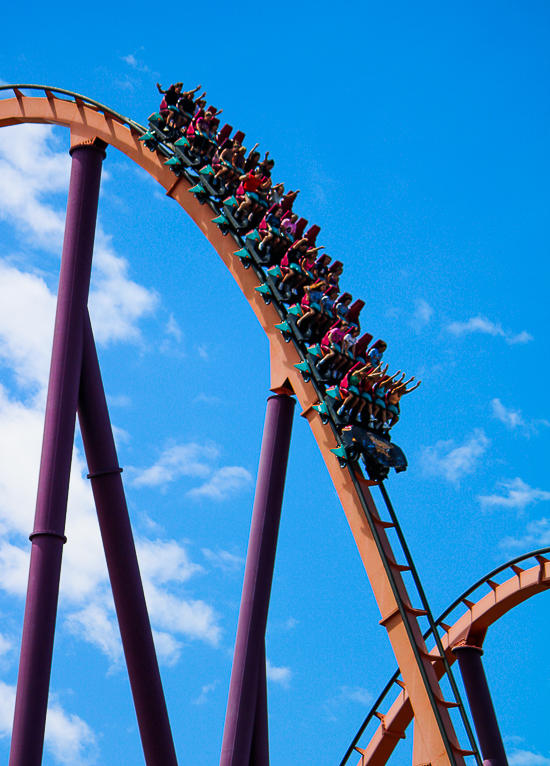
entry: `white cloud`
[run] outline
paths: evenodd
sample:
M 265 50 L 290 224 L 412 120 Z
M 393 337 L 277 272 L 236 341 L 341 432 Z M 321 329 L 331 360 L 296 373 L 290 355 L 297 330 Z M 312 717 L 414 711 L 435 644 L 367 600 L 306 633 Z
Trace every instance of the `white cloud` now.
M 169 666 L 175 665 L 179 660 L 183 646 L 182 643 L 169 633 L 161 631 L 153 630 L 152 632 L 156 651 L 159 661 Z
M 66 623 L 69 629 L 76 635 L 99 648 L 114 664 L 118 664 L 122 658 L 122 646 L 118 627 L 111 611 L 103 604 L 96 601 L 88 605 L 80 611 L 74 612 L 68 616 Z
M 207 561 L 215 567 L 223 570 L 224 572 L 229 573 L 239 571 L 243 566 L 245 562 L 244 558 L 224 550 L 219 550 L 216 552 L 206 548 L 202 548 L 201 551 Z
M 357 686 L 350 687 L 346 686 L 341 686 L 336 694 L 323 704 L 323 708 L 330 719 L 334 721 L 338 720 L 338 715 L 344 710 L 349 709 L 349 702 L 353 703 L 357 705 L 366 706 L 372 703 L 373 698 L 369 691 L 363 687 Z
M 170 316 L 165 329 L 166 334 L 173 336 L 178 343 L 182 342 L 183 334 L 179 325 L 172 312 Z
M 526 424 L 523 418 L 520 410 L 507 409 L 497 397 L 491 401 L 494 417 L 504 423 L 508 428 L 513 429 L 520 427 L 524 427 Z
M 137 60 L 133 54 L 129 54 L 126 56 L 121 56 L 121 60 L 128 64 L 130 66 L 134 68 L 137 67 Z
M 9 594 L 24 597 L 26 593 L 28 580 L 29 566 L 29 554 L 30 544 L 27 550 L 23 550 L 5 540 L 0 544 L 0 587 Z
M 213 645 L 218 645 L 221 635 L 221 630 L 217 623 L 217 616 L 212 607 L 208 604 L 201 600 L 188 600 L 180 598 L 158 587 L 151 582 L 144 580 L 144 587 L 148 608 L 152 623 L 165 630 L 185 635 L 193 639 L 198 639 L 206 641 Z
M 507 493 L 504 495 L 496 495 L 478 496 L 479 501 L 484 509 L 497 508 L 502 508 L 514 510 L 522 513 L 527 506 L 541 501 L 550 500 L 550 492 L 531 487 L 520 478 L 516 477 L 515 479 L 501 481 L 498 486 Z
M 342 697 L 351 701 L 356 702 L 362 705 L 369 705 L 373 700 L 372 694 L 365 688 L 358 686 L 350 687 L 344 686 L 340 688 Z
M 508 755 L 508 761 L 510 766 L 550 766 L 550 758 L 544 756 L 527 750 L 517 750 Z
M 526 533 L 521 537 L 517 538 L 511 537 L 504 538 L 500 543 L 500 547 L 506 549 L 518 549 L 522 551 L 535 549 L 550 546 L 550 519 L 546 518 L 542 518 L 526 524 Z
M 214 500 L 225 500 L 232 494 L 236 493 L 251 486 L 252 482 L 252 477 L 249 471 L 242 467 L 236 466 L 226 466 L 216 471 L 209 480 L 202 485 L 189 491 L 188 494 L 193 497 L 205 497 Z
M 295 618 L 293 617 L 289 617 L 286 622 L 284 627 L 288 630 L 295 628 L 299 621 Z
M 0 657 L 4 655 L 9 653 L 13 647 L 12 642 L 1 634 L 0 635 Z
M 277 667 L 272 665 L 269 660 L 266 660 L 266 675 L 268 680 L 281 686 L 286 689 L 290 688 L 290 684 L 293 674 L 289 667 Z
M 534 340 L 533 336 L 525 331 L 523 331 L 515 335 L 507 334 L 507 343 L 511 345 L 520 344 L 524 344 Z
M 118 341 L 135 342 L 140 340 L 141 336 L 137 323 L 142 318 L 153 313 L 158 304 L 158 294 L 140 285 L 128 278 L 129 265 L 125 258 L 116 255 L 112 247 L 111 239 L 98 227 L 94 252 L 94 262 L 89 302 L 90 314 L 95 338 L 98 343 L 107 344 Z
M 121 60 L 128 64 L 131 68 L 136 70 L 140 72 L 150 72 L 149 67 L 141 62 L 136 56 L 136 52 L 129 54 L 125 56 L 120 56 Z M 138 50 L 144 50 L 143 46 Z
M 476 429 L 473 434 L 463 445 L 455 447 L 453 441 L 439 441 L 434 446 L 422 447 L 421 461 L 424 474 L 432 476 L 440 476 L 451 482 L 456 483 L 465 476 L 474 472 L 479 459 L 486 452 L 490 442 L 482 430 Z
M 214 500 L 224 500 L 250 486 L 252 482 L 252 477 L 249 471 L 239 466 L 225 466 L 216 470 L 209 464 L 219 456 L 220 451 L 218 447 L 212 444 L 202 445 L 195 443 L 190 443 L 171 446 L 164 450 L 154 465 L 146 469 L 130 469 L 138 473 L 132 484 L 137 487 L 164 487 L 168 484 L 184 476 L 206 480 L 201 486 L 188 490 L 187 494 L 192 497 L 199 498 L 203 497 Z
M 64 230 L 64 214 L 52 205 L 52 195 L 66 193 L 69 181 L 71 161 L 65 144 L 62 151 L 55 151 L 61 144 L 51 125 L 25 124 L 3 128 L 0 132 L 0 218 L 9 219 L 34 242 L 50 250 L 60 251 Z
M 446 327 L 449 332 L 457 337 L 472 333 L 478 333 L 487 334 L 495 337 L 499 336 L 504 338 L 508 344 L 512 345 L 517 344 L 524 344 L 534 339 L 531 335 L 525 331 L 516 334 L 504 330 L 501 325 L 481 316 L 471 317 L 467 322 L 453 322 Z
M 528 436 L 533 435 L 538 433 L 538 426 L 550 427 L 550 423 L 548 420 L 540 419 L 526 421 L 523 416 L 521 410 L 516 410 L 509 408 L 502 404 L 500 400 L 497 398 L 491 401 L 494 417 L 504 423 L 510 430 L 519 429 L 523 431 L 524 435 Z
M 193 703 L 197 705 L 202 705 L 206 703 L 210 695 L 219 685 L 219 681 L 215 679 L 215 681 L 209 684 L 202 686 L 201 693 L 197 698 L 193 700 Z
M 222 399 L 220 397 L 213 395 L 208 395 L 204 393 L 199 393 L 192 402 L 197 403 L 203 402 L 206 404 L 213 404 L 217 405 L 222 403 Z
M 44 280 L 32 274 L 22 272 L 0 260 L 0 359 L 13 369 L 20 384 L 30 386 L 47 385 L 51 353 L 55 312 L 55 298 L 50 292 Z
M 88 724 L 78 716 L 66 713 L 58 703 L 54 702 L 48 706 L 45 736 L 45 746 L 52 754 L 58 763 L 70 766 L 91 766 L 98 761 L 98 753 L 96 736 Z M 15 703 L 15 687 L 0 681 L 0 736 L 7 736 L 11 733 Z
M 113 395 L 107 394 L 106 396 L 109 407 L 129 407 L 132 403 L 132 399 L 128 396 L 123 394 L 117 395 Z
M 98 761 L 98 753 L 95 734 L 86 722 L 77 715 L 67 714 L 59 704 L 53 704 L 48 707 L 45 736 L 45 744 L 59 763 L 69 766 L 90 766 Z
M 412 327 L 418 331 L 427 326 L 430 322 L 434 312 L 432 307 L 423 299 L 418 299 L 415 303 L 416 307 L 411 321 Z
M 184 582 L 188 580 L 195 574 L 204 571 L 201 566 L 192 562 L 185 548 L 181 547 L 176 541 L 172 540 L 163 541 L 158 539 L 154 541 L 141 539 L 136 542 L 141 574 L 144 579 L 148 579 L 157 583 L 178 582 Z
M 219 454 L 219 449 L 213 445 L 200 445 L 196 443 L 187 443 L 189 444 L 174 445 L 163 451 L 160 457 L 153 466 L 140 472 L 133 482 L 134 486 L 162 486 L 183 476 L 189 476 L 199 478 L 204 478 L 210 474 L 212 468 L 204 461 L 214 460 Z

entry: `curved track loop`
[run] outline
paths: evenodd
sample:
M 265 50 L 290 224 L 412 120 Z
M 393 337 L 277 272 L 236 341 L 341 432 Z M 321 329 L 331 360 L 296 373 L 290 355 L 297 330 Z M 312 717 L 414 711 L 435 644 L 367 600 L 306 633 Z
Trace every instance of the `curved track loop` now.
M 255 263 L 248 269 L 234 253 L 245 245 L 237 233 L 224 236 L 211 219 L 216 206 L 202 205 L 190 192 L 190 176 L 173 164 L 174 173 L 164 163 L 175 154 L 170 144 L 154 141 L 150 152 L 139 139 L 147 130 L 141 125 L 84 96 L 44 86 L 1 86 L 0 91 L 11 90 L 15 97 L 0 100 L 0 127 L 25 123 L 47 123 L 69 127 L 72 145 L 90 143 L 98 139 L 120 150 L 152 176 L 194 221 L 222 259 L 248 301 L 268 337 L 270 345 L 272 391 L 296 395 L 303 409 L 302 415 L 308 420 L 344 509 L 382 616 L 381 623 L 386 629 L 401 672 L 409 706 L 415 717 L 415 763 L 429 762 L 434 766 L 463 766 L 465 756 L 474 755 L 479 765 L 481 760 L 444 650 L 413 562 L 384 486 L 380 485 L 383 503 L 391 519 L 383 520 L 369 490 L 378 483 L 364 477 L 358 463 L 342 465 L 342 446 L 339 433 L 330 418 L 322 420 L 314 406 L 323 402 L 325 387 L 305 379 L 295 366 L 307 360 L 307 348 L 289 332 L 285 336 L 274 326 L 286 317 L 286 307 L 273 300 L 266 302 L 256 288 L 267 283 L 262 266 Z M 424 640 L 418 618 L 427 618 L 443 661 L 435 667 Z M 467 748 L 461 748 L 448 711 L 457 704 L 468 739 Z M 455 700 L 443 700 L 438 678 L 443 672 L 447 674 Z M 412 577 L 412 598 L 407 589 L 404 573 Z M 24 95 L 23 90 L 40 91 L 44 96 Z M 340 459 L 331 451 L 340 448 Z M 395 555 L 389 535 L 393 535 Z
M 489 573 L 469 588 L 445 610 L 436 621 L 436 626 L 443 630 L 442 642 L 450 665 L 457 660 L 451 648 L 463 643 L 482 647 L 488 628 L 517 605 L 550 588 L 550 562 L 544 555 L 550 553 L 550 547 L 546 547 L 515 558 Z M 383 766 L 389 759 L 400 739 L 405 738 L 405 731 L 415 716 L 406 689 L 401 690 L 385 714 L 379 710 L 394 686 L 402 685 L 399 679 L 401 671 L 397 670 L 374 704 L 339 765 L 345 766 L 354 751 L 362 753 L 358 766 Z M 375 717 L 381 721 L 366 747 L 357 747 L 363 732 Z M 467 606 L 466 611 L 450 626 L 443 622 L 460 606 Z M 496 583 L 493 578 L 510 568 L 515 574 L 503 583 Z M 490 591 L 474 602 L 469 597 L 484 586 L 488 587 Z M 537 559 L 537 565 L 525 570 L 517 565 L 530 559 Z M 437 678 L 442 678 L 442 671 L 436 663 Z M 431 629 L 424 634 L 424 639 L 430 639 Z M 431 654 L 437 654 L 437 649 L 433 648 Z

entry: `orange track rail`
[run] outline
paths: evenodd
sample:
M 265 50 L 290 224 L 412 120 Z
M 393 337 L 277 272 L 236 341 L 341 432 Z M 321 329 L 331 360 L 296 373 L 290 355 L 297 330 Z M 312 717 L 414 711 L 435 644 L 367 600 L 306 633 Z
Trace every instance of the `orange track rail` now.
M 293 392 L 298 398 L 324 459 L 348 520 L 381 614 L 381 623 L 387 630 L 404 682 L 403 700 L 395 714 L 389 715 L 385 731 L 401 729 L 415 714 L 414 764 L 430 763 L 434 766 L 463 766 L 466 753 L 460 749 L 446 703 L 443 699 L 433 658 L 427 650 L 418 621 L 419 610 L 414 610 L 386 533 L 387 521 L 382 523 L 369 488 L 376 483 L 365 479 L 357 463 L 350 471 L 341 469 L 338 458 L 330 451 L 338 446 L 330 425 L 324 425 L 313 407 L 319 401 L 312 384 L 306 383 L 293 365 L 302 361 L 293 344 L 285 342 L 281 333 L 274 326 L 281 320 L 273 305 L 266 305 L 256 289 L 259 283 L 253 269 L 245 269 L 234 255 L 235 243 L 231 236 L 224 236 L 212 221 L 212 212 L 207 205 L 201 206 L 189 191 L 190 185 L 184 177 L 176 178 L 164 164 L 165 156 L 149 151 L 139 140 L 141 132 L 138 126 L 80 97 L 70 100 L 56 96 L 50 89 L 42 88 L 47 97 L 26 96 L 15 88 L 15 97 L 0 101 L 0 127 L 25 123 L 46 123 L 69 127 L 72 146 L 99 139 L 121 151 L 153 177 L 193 220 L 220 256 L 254 311 L 269 340 L 271 361 L 271 387 L 273 391 Z M 384 763 L 384 748 L 376 747 L 381 756 L 372 763 Z M 369 523 L 365 508 L 370 513 Z M 449 663 L 455 658 L 449 654 Z

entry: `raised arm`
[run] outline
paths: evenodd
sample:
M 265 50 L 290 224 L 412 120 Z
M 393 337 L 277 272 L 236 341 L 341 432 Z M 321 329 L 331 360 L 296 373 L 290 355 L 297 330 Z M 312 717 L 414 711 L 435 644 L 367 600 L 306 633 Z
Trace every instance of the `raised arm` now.
M 402 393 L 401 395 L 409 394 L 410 393 L 419 387 L 422 381 L 420 380 L 413 386 L 409 389 L 405 389 Z
M 318 247 L 313 248 L 308 248 L 307 253 L 310 255 L 317 255 L 320 250 L 325 249 L 325 246 L 320 246 Z M 307 243 L 307 238 L 305 240 Z
M 407 381 L 403 382 L 399 382 L 399 385 L 395 387 L 400 389 L 402 388 L 405 389 L 408 384 L 415 380 L 415 376 L 411 376 Z M 405 377 L 403 373 L 403 378 Z

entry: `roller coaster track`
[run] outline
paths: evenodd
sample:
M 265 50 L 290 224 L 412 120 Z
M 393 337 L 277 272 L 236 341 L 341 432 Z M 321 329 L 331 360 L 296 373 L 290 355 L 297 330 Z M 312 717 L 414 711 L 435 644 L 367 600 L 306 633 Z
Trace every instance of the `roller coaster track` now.
M 436 628 L 443 631 L 441 638 L 449 664 L 453 664 L 457 659 L 451 648 L 463 642 L 481 647 L 489 627 L 511 609 L 533 596 L 550 588 L 550 562 L 544 555 L 550 553 L 550 547 L 546 547 L 519 556 L 494 569 L 463 592 L 440 616 L 435 622 Z M 361 754 L 360 766 L 378 766 L 386 763 L 414 716 L 408 695 L 399 679 L 401 674 L 399 668 L 390 679 L 374 703 L 338 766 L 345 766 L 355 750 Z M 376 718 L 381 722 L 365 747 L 357 747 L 369 724 Z M 380 711 L 394 686 L 400 686 L 399 693 L 385 714 Z M 466 611 L 450 626 L 444 622 L 461 606 L 466 606 Z M 493 579 L 507 570 L 512 570 L 514 576 L 499 584 Z M 530 559 L 537 559 L 537 565 L 525 570 L 517 565 Z M 472 595 L 481 590 L 485 585 L 490 591 L 482 595 L 474 602 L 469 599 Z M 433 632 L 431 627 L 424 634 L 424 639 L 428 642 Z M 442 676 L 438 669 L 438 677 Z
M 228 226 L 222 231 L 212 219 L 212 211 L 219 217 L 222 213 L 221 203 L 214 198 L 195 191 L 200 178 L 196 170 L 185 167 L 176 147 L 153 134 L 144 126 L 87 97 L 59 88 L 28 84 L 1 86 L 0 91 L 11 91 L 12 97 L 0 99 L 0 127 L 28 123 L 45 123 L 70 127 L 72 146 L 100 140 L 120 150 L 152 176 L 194 221 L 222 259 L 252 308 L 269 339 L 271 360 L 271 390 L 296 396 L 318 444 L 348 520 L 381 614 L 380 624 L 386 629 L 400 669 L 405 714 L 415 718 L 415 763 L 461 766 L 470 755 L 481 766 L 481 758 L 450 667 L 455 658 L 449 651 L 449 633 L 440 636 L 438 628 L 442 623 L 434 619 L 396 515 L 383 482 L 369 479 L 344 443 L 332 413 L 325 385 L 317 376 L 306 344 L 296 331 L 285 306 L 273 289 L 263 265 L 246 251 L 246 240 Z M 460 745 L 450 713 L 456 708 L 466 741 L 466 748 Z M 447 677 L 452 695 L 452 700 L 444 700 L 439 681 L 443 676 Z M 370 491 L 375 485 L 381 491 L 383 518 Z M 424 635 L 419 623 L 420 618 L 428 620 L 429 630 Z M 429 636 L 436 642 L 430 651 L 425 643 Z M 396 676 L 389 683 L 387 691 L 399 680 Z M 353 751 L 357 737 L 342 764 Z M 410 581 L 409 590 L 404 578 L 405 573 Z

